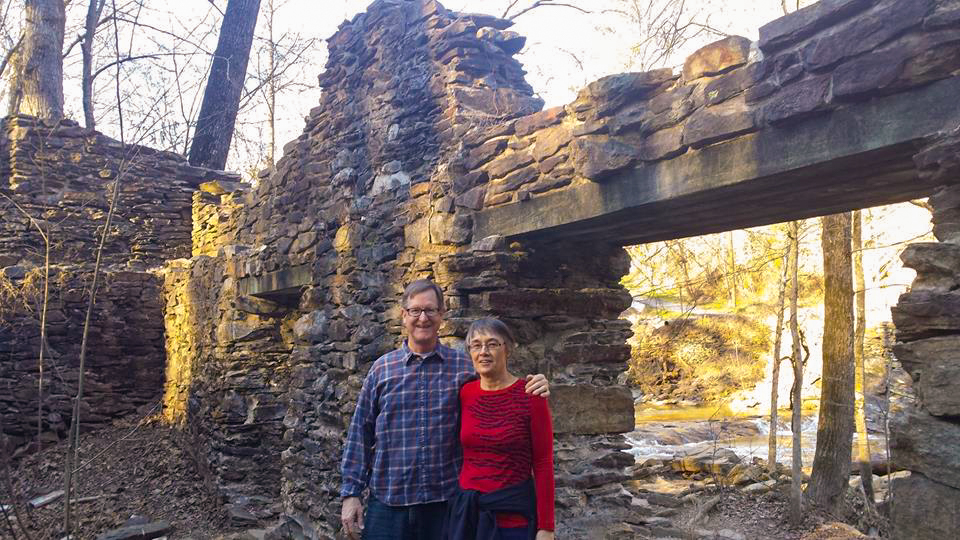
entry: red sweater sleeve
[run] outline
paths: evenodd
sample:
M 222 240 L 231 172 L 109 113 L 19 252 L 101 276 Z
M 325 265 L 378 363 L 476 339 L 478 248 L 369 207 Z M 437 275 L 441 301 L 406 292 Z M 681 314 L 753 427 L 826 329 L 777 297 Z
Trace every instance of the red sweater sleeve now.
M 555 485 L 554 476 L 553 433 L 552 420 L 547 400 L 541 397 L 531 396 L 531 413 L 532 462 L 534 481 L 537 500 L 537 529 L 554 531 Z

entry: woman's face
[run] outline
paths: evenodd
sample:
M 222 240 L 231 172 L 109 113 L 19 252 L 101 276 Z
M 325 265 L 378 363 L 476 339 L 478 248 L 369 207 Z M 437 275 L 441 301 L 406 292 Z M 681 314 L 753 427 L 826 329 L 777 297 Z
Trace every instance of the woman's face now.
M 498 336 L 490 334 L 475 334 L 468 344 L 471 359 L 476 373 L 482 377 L 498 377 L 507 374 L 507 361 L 508 353 L 506 341 Z

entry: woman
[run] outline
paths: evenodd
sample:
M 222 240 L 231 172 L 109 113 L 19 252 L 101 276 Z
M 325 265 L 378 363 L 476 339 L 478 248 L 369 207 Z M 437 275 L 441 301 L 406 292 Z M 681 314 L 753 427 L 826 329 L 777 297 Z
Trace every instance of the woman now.
M 523 381 L 508 371 L 507 361 L 516 343 L 506 325 L 497 319 L 485 318 L 472 323 L 467 335 L 467 346 L 478 378 L 466 383 L 460 390 L 461 414 L 460 436 L 463 452 L 463 464 L 459 478 L 460 492 L 449 505 L 446 539 L 451 540 L 554 540 L 554 488 L 552 420 L 546 399 L 525 393 Z

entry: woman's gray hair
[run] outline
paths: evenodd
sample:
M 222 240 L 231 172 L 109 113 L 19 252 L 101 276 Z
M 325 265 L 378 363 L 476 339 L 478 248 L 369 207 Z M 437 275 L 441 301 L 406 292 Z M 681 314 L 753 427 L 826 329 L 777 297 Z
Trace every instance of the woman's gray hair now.
M 516 342 L 512 332 L 506 324 L 496 318 L 490 317 L 485 317 L 474 321 L 470 326 L 467 333 L 466 340 L 467 348 L 475 335 L 492 335 L 502 340 L 506 347 L 507 353 L 512 352 Z

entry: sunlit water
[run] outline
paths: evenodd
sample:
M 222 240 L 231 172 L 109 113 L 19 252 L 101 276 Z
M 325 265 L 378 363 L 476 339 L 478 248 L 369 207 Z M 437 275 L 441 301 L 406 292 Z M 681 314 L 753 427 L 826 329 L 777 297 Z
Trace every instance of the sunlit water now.
M 766 459 L 768 454 L 769 418 L 734 412 L 727 406 L 637 406 L 636 415 L 637 430 L 626 435 L 627 441 L 632 445 L 630 451 L 640 462 L 646 459 L 657 459 L 664 460 L 695 453 L 703 449 L 728 448 L 749 463 L 754 457 Z M 813 460 L 816 440 L 817 416 L 816 411 L 805 411 L 801 424 L 802 460 L 804 466 L 810 466 Z M 777 461 L 789 466 L 792 459 L 792 434 L 789 424 L 789 411 L 782 411 L 779 416 L 777 434 Z M 883 453 L 883 438 L 870 433 L 871 453 L 875 456 Z

